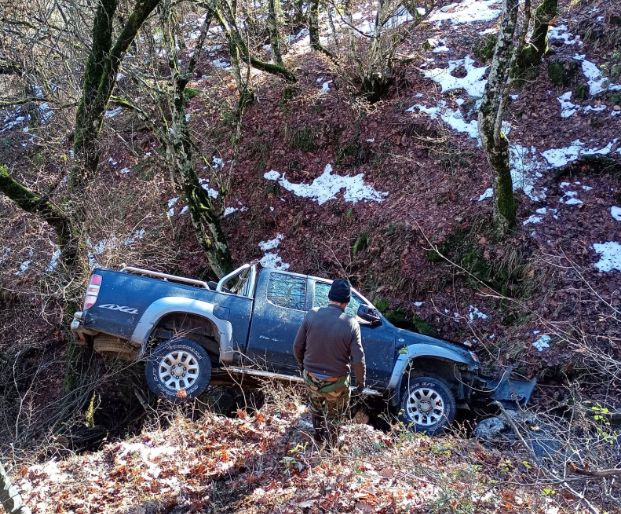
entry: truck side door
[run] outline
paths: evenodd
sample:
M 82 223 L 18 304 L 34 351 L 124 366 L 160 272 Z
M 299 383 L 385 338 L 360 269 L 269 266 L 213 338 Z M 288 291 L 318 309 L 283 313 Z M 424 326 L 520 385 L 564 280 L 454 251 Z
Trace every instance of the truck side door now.
M 306 276 L 270 271 L 266 286 L 257 290 L 246 355 L 244 361 L 247 365 L 283 373 L 297 373 L 298 366 L 293 353 L 293 344 L 299 328 L 308 309 L 308 280 Z
M 369 386 L 376 384 L 381 387 L 385 387 L 389 381 L 393 370 L 395 359 L 395 333 L 391 325 L 382 319 L 382 325 L 372 326 L 356 316 L 360 304 L 368 304 L 352 290 L 351 300 L 345 312 L 358 320 L 360 324 L 363 349 L 364 349 L 367 371 L 367 381 Z M 313 288 L 312 307 L 322 307 L 328 305 L 328 293 L 332 284 L 315 279 L 312 283 Z

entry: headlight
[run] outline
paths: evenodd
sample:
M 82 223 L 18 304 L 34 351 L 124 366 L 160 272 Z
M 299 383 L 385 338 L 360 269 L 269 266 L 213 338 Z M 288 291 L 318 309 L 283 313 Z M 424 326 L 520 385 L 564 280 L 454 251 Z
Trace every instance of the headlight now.
M 480 362 L 478 355 L 475 352 L 469 351 L 469 353 L 475 362 L 478 363 Z

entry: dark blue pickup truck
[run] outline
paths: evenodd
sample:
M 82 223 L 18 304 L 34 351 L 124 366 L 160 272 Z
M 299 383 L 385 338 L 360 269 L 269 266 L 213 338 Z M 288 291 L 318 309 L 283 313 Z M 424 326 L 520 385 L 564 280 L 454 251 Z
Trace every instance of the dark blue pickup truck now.
M 270 269 L 257 270 L 256 264 L 246 264 L 215 283 L 196 280 L 127 266 L 119 272 L 95 268 L 88 285 L 83 310 L 75 313 L 71 328 L 78 344 L 91 345 L 96 352 L 127 360 L 146 360 L 146 380 L 154 394 L 174 401 L 198 396 L 209 385 L 213 369 L 299 381 L 299 369 L 293 353 L 293 342 L 306 312 L 314 307 L 327 305 L 331 280 Z M 478 357 L 464 346 L 400 329 L 392 325 L 356 290 L 346 311 L 359 320 L 367 365 L 367 394 L 382 395 L 400 418 L 414 430 L 437 433 L 454 419 L 457 407 L 464 407 L 476 400 L 495 399 L 525 404 L 534 388 L 534 382 L 508 380 L 509 371 L 501 380 L 488 380 L 480 374 Z

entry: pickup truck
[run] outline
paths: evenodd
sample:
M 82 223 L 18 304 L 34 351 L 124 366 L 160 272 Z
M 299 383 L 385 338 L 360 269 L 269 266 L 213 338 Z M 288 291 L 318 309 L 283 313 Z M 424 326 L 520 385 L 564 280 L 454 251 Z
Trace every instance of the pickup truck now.
M 327 305 L 331 280 L 272 269 L 257 270 L 257 264 L 245 264 L 216 283 L 197 280 L 138 268 L 126 267 L 119 271 L 95 268 L 88 285 L 82 311 L 76 312 L 71 327 L 76 343 L 90 346 L 98 353 L 132 361 L 145 360 L 146 383 L 155 394 L 174 402 L 200 395 L 208 385 L 214 370 L 301 381 L 298 366 L 293 353 L 293 342 L 306 312 L 314 307 Z M 457 407 L 468 407 L 472 402 L 496 400 L 526 404 L 536 382 L 509 380 L 510 370 L 498 381 L 482 376 L 477 355 L 464 346 L 395 327 L 358 291 L 353 290 L 347 313 L 359 320 L 367 367 L 367 387 L 363 394 L 383 396 L 400 420 L 413 430 L 438 433 L 454 420 Z

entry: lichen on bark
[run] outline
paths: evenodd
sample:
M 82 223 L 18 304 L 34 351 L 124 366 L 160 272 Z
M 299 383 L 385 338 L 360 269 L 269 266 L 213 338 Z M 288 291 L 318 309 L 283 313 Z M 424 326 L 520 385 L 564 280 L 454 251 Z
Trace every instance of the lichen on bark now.
M 523 78 L 525 73 L 531 68 L 538 67 L 542 57 L 548 52 L 548 34 L 549 26 L 553 19 L 558 14 L 558 0 L 543 0 L 535 11 L 533 18 L 533 30 L 529 41 L 520 51 L 516 59 L 513 73 L 515 77 Z
M 494 207 L 493 214 L 495 223 L 502 232 L 514 227 L 516 223 L 516 205 L 511 178 L 509 156 L 509 144 L 507 138 L 501 131 L 502 118 L 507 99 L 508 92 L 509 74 L 513 62 L 515 46 L 514 38 L 517 21 L 518 7 L 518 0 L 503 0 L 503 16 L 490 71 L 489 78 L 478 116 L 479 135 L 489 163 L 494 173 Z

